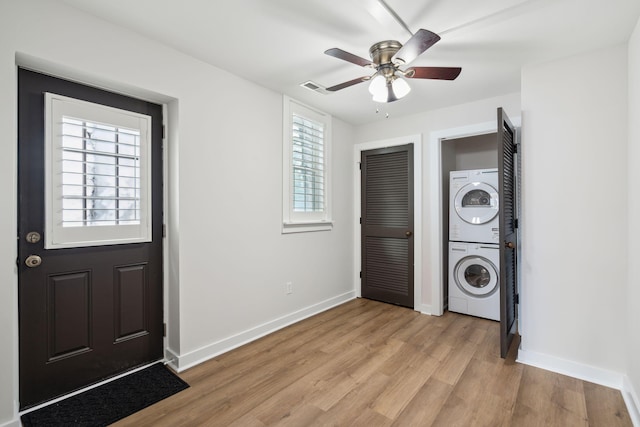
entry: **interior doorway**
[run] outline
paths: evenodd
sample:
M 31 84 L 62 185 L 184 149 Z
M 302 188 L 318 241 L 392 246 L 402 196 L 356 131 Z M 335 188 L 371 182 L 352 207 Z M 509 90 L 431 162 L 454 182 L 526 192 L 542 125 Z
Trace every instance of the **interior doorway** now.
M 517 253 L 519 249 L 518 233 L 519 191 L 519 160 L 516 130 L 520 120 L 513 125 L 502 108 L 498 108 L 497 122 L 490 122 L 432 133 L 429 149 L 432 170 L 431 203 L 438 203 L 430 223 L 433 315 L 442 315 L 448 302 L 451 310 L 501 321 L 501 354 L 504 358 L 517 329 L 518 279 Z M 475 211 L 482 207 L 490 207 L 497 212 L 495 228 L 488 228 L 481 215 L 470 222 L 461 211 Z M 489 289 L 481 287 L 497 281 L 491 277 L 499 275 L 499 293 L 482 293 Z M 449 191 L 449 174 L 452 170 L 463 171 L 451 175 L 461 179 L 470 178 L 463 187 L 453 180 Z M 452 195 L 455 191 L 455 216 L 449 217 Z M 496 232 L 489 237 L 477 235 L 486 228 Z M 457 280 L 461 278 L 465 281 L 471 280 L 470 287 L 462 286 Z M 480 189 L 489 187 L 493 181 L 494 195 Z M 459 265 L 468 267 L 464 274 L 458 274 Z M 467 231 L 465 236 L 458 234 L 456 227 Z M 470 195 L 464 197 L 459 207 L 459 193 Z M 488 261 L 484 267 L 472 260 Z M 449 239 L 450 232 L 456 234 L 455 238 Z M 497 176 L 490 179 L 489 174 Z M 448 299 L 447 291 L 452 294 Z M 477 189 L 468 189 L 470 185 Z M 461 257 L 459 251 L 465 251 Z M 449 262 L 449 256 L 455 265 Z M 479 178 L 470 179 L 472 175 Z
M 422 243 L 423 225 L 422 202 L 422 170 L 423 156 L 421 135 L 410 135 L 401 137 L 367 142 L 354 145 L 353 164 L 353 201 L 354 223 L 358 225 L 354 227 L 354 236 L 353 281 L 357 296 L 362 298 L 361 279 L 360 275 L 362 261 L 360 220 L 361 216 L 361 164 L 362 152 L 366 151 L 411 144 L 413 148 L 413 190 L 414 194 L 413 213 L 414 220 L 412 233 L 414 253 L 413 278 L 414 287 L 413 292 L 414 310 L 429 314 L 431 314 L 430 305 L 424 304 L 422 298 L 423 270 Z
M 361 268 L 361 293 L 363 297 L 407 307 L 414 308 L 414 278 L 413 274 L 414 258 L 413 232 L 414 216 L 413 143 L 399 146 L 363 151 L 361 155 L 361 244 L 362 257 Z
M 489 169 L 494 169 L 498 167 L 498 148 L 496 143 L 497 133 L 492 132 L 454 138 L 445 138 L 441 140 L 441 192 L 442 196 L 441 213 L 443 221 L 442 252 L 442 269 L 445 273 L 443 277 L 442 292 L 444 309 L 448 308 L 449 270 L 449 231 L 450 227 L 449 220 L 449 209 L 451 204 L 450 195 L 450 173 L 454 171 Z
M 448 241 L 449 221 L 448 217 L 449 195 L 444 189 L 448 189 L 449 172 L 457 167 L 455 157 L 450 151 L 456 152 L 455 147 L 460 149 L 459 166 L 468 165 L 474 151 L 482 153 L 481 157 L 486 160 L 490 153 L 488 138 L 493 134 L 494 140 L 493 144 L 495 148 L 495 137 L 497 129 L 496 121 L 491 121 L 477 124 L 431 132 L 428 147 L 429 168 L 431 176 L 429 192 L 430 196 L 429 204 L 438 208 L 432 210 L 429 220 L 427 234 L 431 237 L 428 243 L 430 255 L 429 264 L 430 264 L 429 281 L 431 285 L 431 302 L 429 313 L 433 315 L 443 315 L 445 307 L 446 295 L 444 289 L 447 282 L 445 278 L 448 274 Z M 474 150 L 473 145 L 462 145 L 466 142 L 472 141 L 480 137 L 485 142 L 477 142 L 478 147 Z M 446 145 L 449 141 L 455 141 L 455 145 Z

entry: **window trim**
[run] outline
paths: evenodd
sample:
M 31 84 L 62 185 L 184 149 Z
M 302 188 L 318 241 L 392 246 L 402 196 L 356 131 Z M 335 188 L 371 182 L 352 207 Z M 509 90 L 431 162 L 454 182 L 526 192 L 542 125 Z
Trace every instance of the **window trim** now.
M 152 199 L 151 188 L 151 117 L 146 115 L 51 93 L 45 93 L 45 222 L 44 245 L 45 249 L 57 249 L 135 243 L 148 242 L 152 240 L 151 219 Z M 62 134 L 60 130 L 61 118 L 68 115 L 75 116 L 79 119 L 114 125 L 124 128 L 132 128 L 140 131 L 140 204 L 140 223 L 128 225 L 107 225 L 83 227 L 61 227 L 61 193 L 55 189 L 60 187 L 60 178 L 56 179 L 52 175 L 58 173 L 61 159 Z
M 332 229 L 333 225 L 331 214 L 331 159 L 332 117 L 328 114 L 308 106 L 285 95 L 283 99 L 283 187 L 282 195 L 283 203 L 283 220 L 282 233 L 289 233 L 323 231 L 328 231 Z M 293 139 L 292 130 L 294 114 L 322 123 L 324 127 L 323 149 L 324 155 L 324 212 L 293 212 L 293 166 L 292 153 Z

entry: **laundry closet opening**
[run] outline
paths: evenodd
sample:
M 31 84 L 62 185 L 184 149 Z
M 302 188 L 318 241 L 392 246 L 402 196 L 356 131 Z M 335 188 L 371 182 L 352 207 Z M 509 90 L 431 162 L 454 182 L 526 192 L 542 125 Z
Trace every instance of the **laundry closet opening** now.
M 431 177 L 432 206 L 438 207 L 430 221 L 430 235 L 436 237 L 430 240 L 432 275 L 432 313 L 438 315 L 446 310 L 500 321 L 500 353 L 503 358 L 507 356 L 518 330 L 519 278 L 519 265 L 518 261 L 520 220 L 518 216 L 520 209 L 520 155 L 517 126 L 520 122 L 519 117 L 513 124 L 502 107 L 497 109 L 497 121 L 432 132 L 430 148 L 432 171 L 439 171 Z M 452 174 L 455 179 L 451 185 Z
M 442 255 L 442 303 L 445 310 L 496 320 L 500 319 L 499 284 L 499 261 L 497 233 L 497 213 L 499 202 L 497 195 L 498 161 L 497 132 L 441 140 L 441 187 L 442 203 L 441 207 L 442 229 L 441 251 Z M 471 211 L 466 216 L 462 210 Z M 459 212 L 455 212 L 457 205 Z

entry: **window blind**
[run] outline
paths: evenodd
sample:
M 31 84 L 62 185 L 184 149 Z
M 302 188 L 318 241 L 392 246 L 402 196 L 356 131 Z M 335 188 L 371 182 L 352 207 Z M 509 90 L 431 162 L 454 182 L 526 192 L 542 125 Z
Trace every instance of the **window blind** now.
M 140 135 L 139 131 L 91 122 L 63 116 L 62 120 L 61 169 L 62 227 L 140 224 L 141 210 L 141 190 Z
M 293 211 L 298 212 L 322 212 L 325 208 L 325 170 L 324 147 L 324 124 L 309 119 L 294 113 L 292 124 L 292 145 Z

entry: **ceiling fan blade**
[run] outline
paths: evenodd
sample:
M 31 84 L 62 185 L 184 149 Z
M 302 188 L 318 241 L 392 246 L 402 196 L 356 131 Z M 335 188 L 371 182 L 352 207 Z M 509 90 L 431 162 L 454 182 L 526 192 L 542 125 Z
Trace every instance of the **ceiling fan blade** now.
M 461 67 L 412 67 L 407 69 L 405 73 L 405 77 L 409 78 L 428 79 L 451 80 L 456 79 L 461 72 Z
M 336 85 L 325 89 L 328 91 L 333 92 L 334 92 L 354 85 L 368 80 L 372 77 L 368 76 L 364 76 L 359 78 L 358 78 Z
M 440 40 L 440 36 L 430 31 L 424 29 L 420 29 L 412 36 L 392 58 L 393 63 L 397 63 L 408 64 L 433 45 Z
M 350 62 L 357 65 L 365 67 L 369 66 L 373 67 L 374 66 L 372 62 L 363 58 L 345 51 L 338 48 L 332 48 L 325 51 L 327 55 Z

